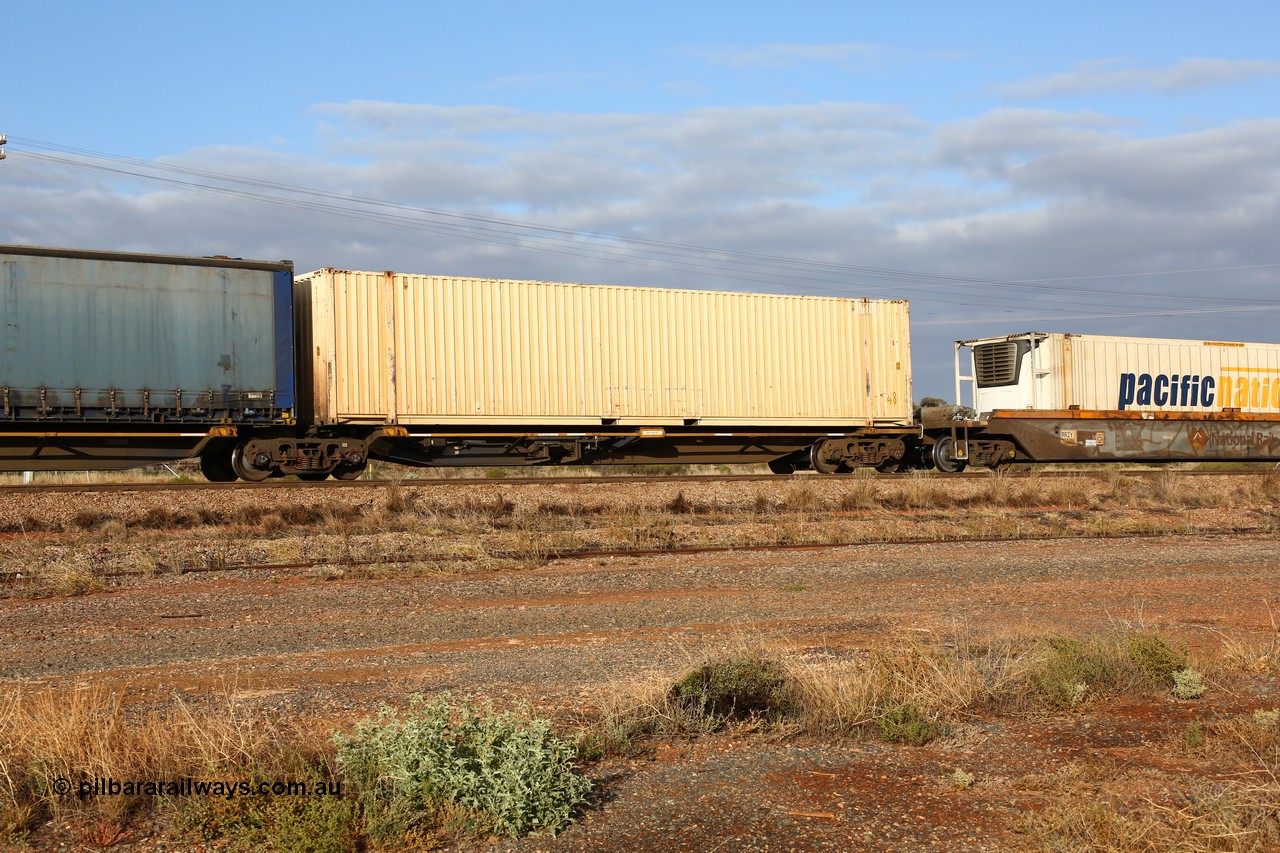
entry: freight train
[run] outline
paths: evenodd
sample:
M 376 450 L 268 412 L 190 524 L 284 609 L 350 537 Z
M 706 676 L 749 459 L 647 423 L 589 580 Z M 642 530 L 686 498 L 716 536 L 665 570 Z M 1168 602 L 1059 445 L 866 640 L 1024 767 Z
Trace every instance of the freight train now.
M 907 302 L 463 278 L 325 269 L 296 277 L 291 263 L 0 245 L 0 471 L 122 468 L 195 457 L 211 481 L 358 477 L 371 458 L 418 466 L 764 462 L 774 471 L 935 468 L 944 472 L 1032 461 L 1280 460 L 1280 345 L 1028 333 L 956 342 L 956 398 L 972 405 L 928 408 L 913 418 L 908 306 Z

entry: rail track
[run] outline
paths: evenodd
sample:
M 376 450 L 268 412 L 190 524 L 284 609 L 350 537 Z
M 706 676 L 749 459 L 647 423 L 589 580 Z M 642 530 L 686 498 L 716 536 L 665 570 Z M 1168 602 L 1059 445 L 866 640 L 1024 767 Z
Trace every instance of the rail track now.
M 413 488 L 459 487 L 479 487 L 501 485 L 543 485 L 729 482 L 794 481 L 798 480 L 837 481 L 842 475 L 826 475 L 804 472 L 790 475 L 762 474 L 702 474 L 508 477 L 494 478 L 420 478 L 305 481 L 283 478 L 254 483 L 241 481 L 229 483 L 189 482 L 10 484 L 0 484 L 0 495 L 56 493 L 271 490 L 276 489 L 354 489 L 398 486 Z M 1100 468 L 1090 470 L 1020 470 L 1001 472 L 999 476 L 1021 479 L 1034 476 L 1040 478 L 1065 478 L 1095 475 L 1113 471 L 1135 476 L 1155 476 L 1169 469 Z M 1243 471 L 1199 470 L 1178 470 L 1178 476 L 1233 476 L 1265 473 L 1260 469 Z M 996 475 L 987 470 L 946 474 L 924 474 L 944 480 L 985 479 Z M 900 481 L 914 476 L 914 472 L 887 474 L 868 469 L 853 476 L 886 481 Z

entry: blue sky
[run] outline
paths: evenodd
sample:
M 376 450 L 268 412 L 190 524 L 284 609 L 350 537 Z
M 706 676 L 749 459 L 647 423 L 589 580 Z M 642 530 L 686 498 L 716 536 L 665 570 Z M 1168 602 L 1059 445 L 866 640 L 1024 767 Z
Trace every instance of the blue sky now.
M 4 86 L 0 86 L 0 132 L 9 134 L 9 158 L 0 163 L 0 242 L 294 259 L 301 270 L 330 266 L 524 278 L 911 298 L 918 392 L 949 396 L 951 339 L 1027 330 L 1280 341 L 1280 82 L 1280 5 L 1272 3 L 973 3 L 443 4 L 445 3 L 11 3 L 3 17 Z M 466 214 L 465 220 L 422 214 L 423 210 Z M 301 197 L 281 185 L 325 194 Z
M 1009 87 L 1070 72 L 1089 62 L 1157 74 L 1190 58 L 1275 59 L 1280 7 L 1273 3 L 1074 3 L 1043 10 L 1026 3 L 667 3 L 625 4 L 492 2 L 475 7 L 451 3 L 372 2 L 359 11 L 348 3 L 299 3 L 55 2 L 11 5 L 5 12 L 3 118 L 24 136 L 148 158 L 209 144 L 288 145 L 291 150 L 314 150 L 315 104 L 362 100 L 453 105 L 495 104 L 548 113 L 669 112 L 699 107 L 856 101 L 899 104 L 927 121 L 948 121 L 1008 103 L 1051 101 L 1054 109 L 1118 111 L 1164 130 L 1184 123 L 1272 115 L 1280 88 L 1274 73 L 1232 88 L 1189 88 L 1161 98 L 1140 87 L 1021 99 Z

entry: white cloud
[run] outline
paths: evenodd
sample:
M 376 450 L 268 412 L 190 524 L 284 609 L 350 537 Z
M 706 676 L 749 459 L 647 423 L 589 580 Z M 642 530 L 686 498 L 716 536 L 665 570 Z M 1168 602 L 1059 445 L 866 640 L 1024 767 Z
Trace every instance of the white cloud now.
M 1000 88 L 1003 95 L 1016 100 L 1028 100 L 1109 92 L 1138 91 L 1174 94 L 1268 77 L 1280 76 L 1280 62 L 1254 59 L 1236 60 L 1205 58 L 1190 58 L 1166 68 L 1121 67 L 1121 60 L 1106 60 L 1080 64 L 1073 70 L 1011 84 Z
M 546 114 L 489 106 L 450 107 L 361 101 L 317 106 L 324 154 L 306 157 L 269 150 L 199 149 L 166 159 L 166 163 L 345 195 L 296 199 L 283 190 L 256 189 L 287 204 L 130 182 L 81 170 L 66 171 L 26 158 L 17 144 L 0 167 L 0 214 L 15 242 L 294 260 L 304 270 L 322 266 L 506 277 L 906 297 L 920 322 L 1007 315 L 1009 322 L 922 327 L 916 336 L 918 392 L 945 394 L 950 338 L 1022 330 L 1018 318 L 1222 305 L 1227 298 L 1276 300 L 1280 271 L 1273 267 L 1191 274 L 1187 270 L 1276 263 L 1275 234 L 1280 232 L 1280 121 L 1255 121 L 1152 138 L 1134 132 L 1133 124 L 1095 113 L 1003 108 L 946 124 L 931 124 L 893 106 L 842 103 L 697 109 L 673 114 Z M 1248 339 L 1276 338 L 1265 317 L 1210 316 L 1062 323 L 1061 330 Z M 874 272 L 871 268 L 1004 280 L 1159 272 L 1163 275 L 1007 286 Z M 756 260 L 678 252 L 650 245 L 587 238 L 582 231 L 751 253 Z M 477 217 L 446 217 L 354 200 L 371 199 Z M 504 229 L 494 218 L 526 221 L 570 233 Z M 771 263 L 758 256 L 786 256 L 845 268 Z

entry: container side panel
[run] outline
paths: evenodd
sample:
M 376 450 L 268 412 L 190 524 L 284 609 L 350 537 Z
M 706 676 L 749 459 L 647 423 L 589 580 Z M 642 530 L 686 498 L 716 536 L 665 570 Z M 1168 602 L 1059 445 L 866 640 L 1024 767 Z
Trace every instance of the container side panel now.
M 378 305 L 378 273 L 335 273 L 338 283 L 334 351 L 338 420 L 377 420 L 387 415 L 386 372 L 394 361 L 400 423 L 669 423 L 698 422 L 859 424 L 910 420 L 905 303 L 898 302 L 397 275 L 392 307 Z M 391 350 L 385 348 L 387 317 L 392 319 Z
M 46 406 L 72 411 L 99 408 L 157 411 L 163 408 L 224 404 L 228 400 L 277 400 L 277 407 L 293 404 L 293 367 L 278 363 L 279 319 L 288 325 L 288 307 L 278 304 L 277 280 L 286 281 L 290 273 L 265 268 L 245 269 L 168 260 L 164 262 L 64 255 L 1 255 L 0 306 L 4 333 L 0 381 L 21 404 L 42 393 Z
M 1249 413 L 1280 413 L 1280 345 L 1228 344 L 1217 342 L 1123 339 L 1071 336 L 1072 364 L 1067 403 L 1082 409 L 1161 412 L 1180 411 L 1211 411 L 1232 408 Z

